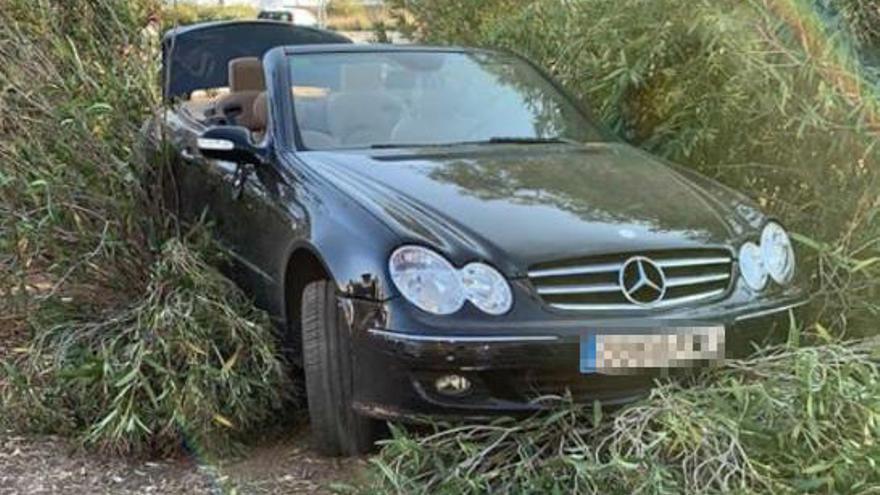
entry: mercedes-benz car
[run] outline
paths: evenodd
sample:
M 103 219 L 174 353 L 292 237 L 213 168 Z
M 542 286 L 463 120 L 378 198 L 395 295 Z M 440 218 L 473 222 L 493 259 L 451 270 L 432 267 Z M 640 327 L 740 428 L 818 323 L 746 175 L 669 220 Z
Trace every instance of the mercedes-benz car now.
M 228 273 L 273 317 L 289 352 L 304 370 L 313 433 L 324 454 L 356 454 L 369 448 L 381 419 L 409 419 L 421 416 L 463 418 L 534 412 L 548 406 L 548 396 L 613 406 L 644 395 L 659 376 L 747 351 L 807 298 L 796 274 L 794 248 L 780 220 L 767 217 L 744 195 L 685 168 L 671 164 L 616 139 L 600 128 L 584 107 L 535 65 L 515 55 L 480 49 L 418 46 L 354 45 L 329 32 L 267 23 L 235 23 L 192 28 L 171 34 L 166 40 L 164 91 L 170 111 L 158 112 L 150 133 L 167 136 L 175 151 L 169 185 L 174 212 L 184 221 L 206 220 L 233 263 Z

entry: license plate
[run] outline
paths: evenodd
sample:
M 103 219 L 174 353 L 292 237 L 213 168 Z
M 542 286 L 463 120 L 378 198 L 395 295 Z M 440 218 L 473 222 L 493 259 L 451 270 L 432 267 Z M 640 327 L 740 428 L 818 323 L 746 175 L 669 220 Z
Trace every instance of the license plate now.
M 636 331 L 609 333 L 590 333 L 581 337 L 580 348 L 580 372 L 585 373 L 610 372 L 614 370 L 688 367 L 700 362 L 720 360 L 724 358 L 724 340 L 725 330 L 723 326 L 714 327 L 688 327 L 661 329 L 649 331 Z

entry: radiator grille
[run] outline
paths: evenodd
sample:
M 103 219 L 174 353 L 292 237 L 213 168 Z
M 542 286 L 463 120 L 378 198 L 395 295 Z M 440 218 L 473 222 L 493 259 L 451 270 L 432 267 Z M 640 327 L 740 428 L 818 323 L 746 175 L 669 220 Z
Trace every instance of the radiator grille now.
M 557 309 L 577 311 L 632 310 L 646 310 L 672 307 L 694 303 L 702 303 L 720 298 L 728 291 L 733 275 L 733 258 L 730 251 L 725 249 L 693 249 L 620 254 L 577 259 L 539 265 L 530 268 L 529 277 L 538 294 L 549 305 Z M 649 305 L 635 304 L 626 297 L 620 283 L 620 272 L 626 262 L 636 256 L 648 258 L 661 268 L 666 282 L 666 292 L 661 300 Z

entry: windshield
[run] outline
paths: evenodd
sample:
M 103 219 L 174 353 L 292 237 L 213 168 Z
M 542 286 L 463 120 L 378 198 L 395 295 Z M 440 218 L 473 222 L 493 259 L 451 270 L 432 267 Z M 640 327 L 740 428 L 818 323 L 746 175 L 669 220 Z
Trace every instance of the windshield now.
M 601 140 L 600 134 L 578 109 L 533 67 L 514 56 L 483 52 L 453 52 L 402 51 L 396 52 L 323 53 L 291 55 L 290 62 L 296 120 L 303 146 L 307 149 L 321 150 L 349 148 L 429 146 L 474 143 L 569 141 L 582 142 Z

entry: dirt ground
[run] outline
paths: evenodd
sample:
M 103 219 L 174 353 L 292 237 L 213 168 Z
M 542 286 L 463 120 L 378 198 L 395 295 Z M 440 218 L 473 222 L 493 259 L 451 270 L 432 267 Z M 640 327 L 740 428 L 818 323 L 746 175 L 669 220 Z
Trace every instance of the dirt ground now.
M 366 465 L 365 459 L 323 459 L 311 450 L 307 426 L 303 426 L 274 438 L 259 442 L 259 446 L 249 448 L 240 458 L 210 463 L 191 458 L 185 458 L 156 461 L 140 461 L 102 456 L 80 452 L 68 441 L 54 437 L 27 437 L 0 431 L 0 495 L 15 494 L 67 494 L 71 495 L 116 494 L 266 494 L 332 493 L 333 486 L 355 483 Z

